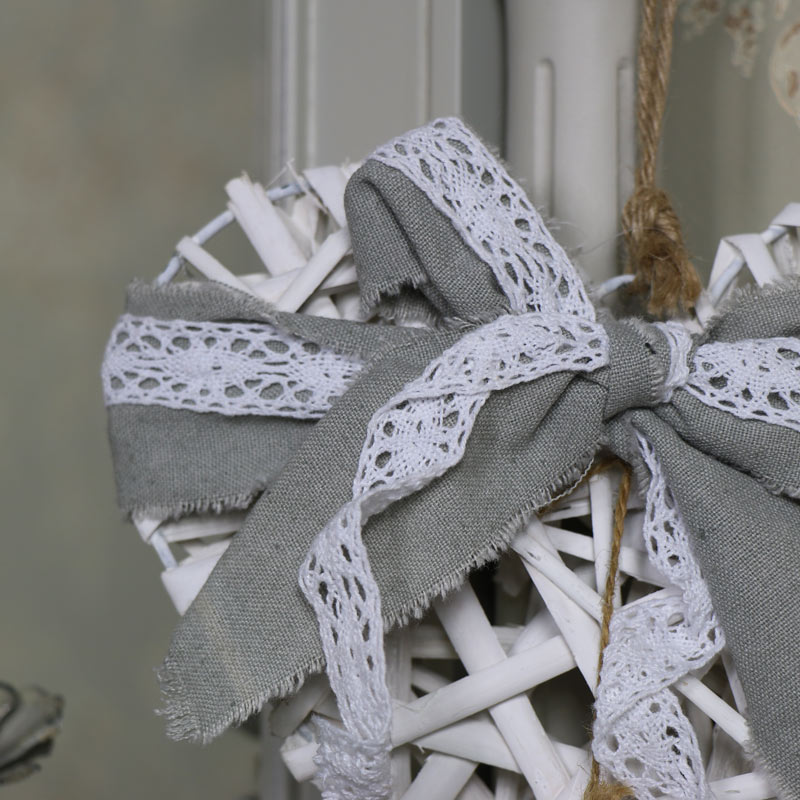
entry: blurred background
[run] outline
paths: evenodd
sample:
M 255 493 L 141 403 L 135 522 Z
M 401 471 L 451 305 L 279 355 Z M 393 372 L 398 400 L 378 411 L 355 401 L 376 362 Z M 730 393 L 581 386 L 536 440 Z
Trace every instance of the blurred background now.
M 258 742 L 239 731 L 229 732 L 207 748 L 169 742 L 153 709 L 160 703 L 153 669 L 163 658 L 176 615 L 160 584 L 158 561 L 116 510 L 99 375 L 105 339 L 122 306 L 124 287 L 133 277 L 151 279 L 165 266 L 176 241 L 225 209 L 224 182 L 243 171 L 268 183 L 288 158 L 298 167 L 362 157 L 386 138 L 441 113 L 461 113 L 502 152 L 505 144 L 504 6 L 499 0 L 419 0 L 406 4 L 352 0 L 213 1 L 209 0 L 78 0 L 68 3 L 3 0 L 0 12 L 0 544 L 0 679 L 19 685 L 38 683 L 67 699 L 63 730 L 41 773 L 0 790 L 10 800 L 90 798 L 243 798 L 256 792 Z M 663 184 L 671 191 L 697 265 L 707 276 L 720 235 L 761 230 L 788 201 L 800 199 L 800 129 L 769 84 L 772 48 L 792 46 L 791 25 L 800 18 L 800 2 L 720 3 L 722 13 L 692 38 L 687 20 L 678 25 L 663 148 Z M 751 9 L 757 51 L 748 50 L 751 70 L 733 64 L 737 13 Z M 214 248 L 227 266 L 256 263 L 243 236 L 228 232 Z M 413 93 L 426 78 L 424 97 Z M 420 19 L 429 26 L 420 39 Z

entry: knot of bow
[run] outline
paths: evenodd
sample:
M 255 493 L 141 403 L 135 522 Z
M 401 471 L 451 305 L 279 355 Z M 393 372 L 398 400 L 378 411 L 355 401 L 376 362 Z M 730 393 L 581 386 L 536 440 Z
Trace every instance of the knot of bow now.
M 795 284 L 747 295 L 703 332 L 692 336 L 681 324 L 615 319 L 596 310 L 577 272 L 516 183 L 469 129 L 450 118 L 411 132 L 378 149 L 352 177 L 344 196 L 364 309 L 387 319 L 426 321 L 427 328 L 349 323 L 283 314 L 221 285 L 134 286 L 106 353 L 104 380 L 121 503 L 132 513 L 241 507 L 267 488 L 176 631 L 162 674 L 173 735 L 209 738 L 271 698 L 289 692 L 325 661 L 347 733 L 324 725 L 320 778 L 330 797 L 386 797 L 393 708 L 386 686 L 383 628 L 416 615 L 511 542 L 525 517 L 574 485 L 603 448 L 631 463 L 647 496 L 645 535 L 648 552 L 671 586 L 637 609 L 616 615 L 598 698 L 594 748 L 602 764 L 637 762 L 636 775 L 625 776 L 637 791 L 703 797 L 707 789 L 691 728 L 675 776 L 663 775 L 663 759 L 674 741 L 660 730 L 641 746 L 656 706 L 680 729 L 685 719 L 669 686 L 709 661 L 727 641 L 747 695 L 752 735 L 767 765 L 784 785 L 800 785 L 800 759 L 785 756 L 797 747 L 800 714 L 791 697 L 800 656 L 796 566 L 800 561 L 800 320 L 800 290 Z M 638 614 L 650 620 L 650 650 L 636 638 Z M 650 669 L 642 653 L 667 665 Z M 187 482 L 186 459 L 199 466 Z

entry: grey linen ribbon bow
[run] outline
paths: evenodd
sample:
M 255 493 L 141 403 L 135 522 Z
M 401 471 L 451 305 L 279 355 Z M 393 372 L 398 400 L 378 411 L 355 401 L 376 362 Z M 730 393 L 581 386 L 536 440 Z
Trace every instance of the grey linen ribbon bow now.
M 700 336 L 691 338 L 679 326 L 598 318 L 577 274 L 521 190 L 468 128 L 450 118 L 411 132 L 376 151 L 349 181 L 346 204 L 363 303 L 386 317 L 426 319 L 434 329 L 359 324 L 282 314 L 223 285 L 188 283 L 156 288 L 136 283 L 129 292 L 127 313 L 112 333 L 103 372 L 120 503 L 130 514 L 244 507 L 260 494 L 239 533 L 178 626 L 160 674 L 171 736 L 209 740 L 271 699 L 291 692 L 326 662 L 347 731 L 321 729 L 321 779 L 327 797 L 384 797 L 391 717 L 383 670 L 382 629 L 404 623 L 506 547 L 527 515 L 576 483 L 602 448 L 630 462 L 648 495 L 648 520 L 663 531 L 685 531 L 704 578 L 673 574 L 681 609 L 702 609 L 706 583 L 714 607 L 699 624 L 707 642 L 657 685 L 636 684 L 627 700 L 629 710 L 687 672 L 709 660 L 724 643 L 717 616 L 746 693 L 753 748 L 784 797 L 800 798 L 800 711 L 796 678 L 800 657 L 800 340 L 800 287 L 795 283 L 744 294 Z M 187 401 L 163 390 L 165 363 L 191 395 Z M 594 746 L 601 762 L 607 742 L 602 735 Z M 697 794 L 708 791 L 701 774 L 694 777 Z M 285 379 L 287 362 L 299 368 L 292 382 Z M 158 363 L 156 377 L 142 379 L 150 363 Z M 202 355 L 217 348 L 218 361 Z

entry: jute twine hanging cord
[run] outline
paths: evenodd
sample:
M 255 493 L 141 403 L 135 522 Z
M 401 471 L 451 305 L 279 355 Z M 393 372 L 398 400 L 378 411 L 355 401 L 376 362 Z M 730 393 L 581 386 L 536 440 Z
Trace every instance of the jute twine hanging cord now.
M 689 259 L 677 216 L 665 191 L 656 186 L 656 165 L 669 78 L 673 30 L 677 0 L 643 0 L 638 56 L 637 99 L 637 126 L 639 153 L 634 189 L 623 210 L 622 221 L 628 252 L 627 271 L 636 275 L 629 291 L 646 297 L 648 311 L 656 317 L 668 317 L 691 309 L 701 290 L 699 278 Z
M 623 471 L 615 505 L 613 531 L 609 566 L 603 598 L 600 638 L 600 649 L 598 659 L 598 676 L 602 671 L 604 653 L 610 638 L 610 624 L 614 609 L 614 597 L 619 574 L 619 558 L 631 484 L 631 467 L 620 459 L 607 466 L 619 465 Z M 616 783 L 610 783 L 601 779 L 599 763 L 593 756 L 591 766 L 590 778 L 584 794 L 584 800 L 622 800 L 633 795 L 629 787 Z
M 643 0 L 638 55 L 637 104 L 637 130 L 639 145 L 639 158 L 635 176 L 635 188 L 623 211 L 622 220 L 629 258 L 627 269 L 636 275 L 629 291 L 646 296 L 648 312 L 658 317 L 671 316 L 680 311 L 689 311 L 701 290 L 701 285 L 684 244 L 679 221 L 666 192 L 656 186 L 656 168 L 671 62 L 672 39 L 677 0 Z M 614 526 L 610 567 L 604 592 L 598 675 L 602 669 L 604 651 L 608 643 L 615 588 L 618 578 L 619 556 L 631 478 L 630 466 L 623 464 L 623 473 L 614 514 Z M 585 800 L 619 800 L 633 795 L 626 786 L 601 780 L 599 763 L 593 757 L 589 782 L 584 795 Z

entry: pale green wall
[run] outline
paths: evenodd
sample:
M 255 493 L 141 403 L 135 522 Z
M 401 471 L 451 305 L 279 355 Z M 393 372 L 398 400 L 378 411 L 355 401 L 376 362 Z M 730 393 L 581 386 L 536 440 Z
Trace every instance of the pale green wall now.
M 63 733 L 40 775 L 0 791 L 9 800 L 240 798 L 255 785 L 255 746 L 235 731 L 207 749 L 168 742 L 153 709 L 159 702 L 153 671 L 165 652 L 175 614 L 160 585 L 158 562 L 130 525 L 122 524 L 115 506 L 98 370 L 107 333 L 121 308 L 124 285 L 135 276 L 150 278 L 165 264 L 175 242 L 224 208 L 223 183 L 246 168 L 261 174 L 261 3 L 201 0 L 72 0 L 68 2 L 5 0 L 0 7 L 0 534 L 0 678 L 20 683 L 35 682 L 64 694 L 67 706 Z
M 752 77 L 745 79 L 731 63 L 732 42 L 718 20 L 705 33 L 688 41 L 680 25 L 676 31 L 673 66 L 663 146 L 663 183 L 671 192 L 697 265 L 707 277 L 721 235 L 762 231 L 787 202 L 800 200 L 800 127 L 779 105 L 768 82 L 769 53 L 783 26 L 800 18 L 800 2 L 793 0 L 782 23 L 775 20 L 769 8 L 765 16 L 766 28 L 759 38 L 760 48 Z

